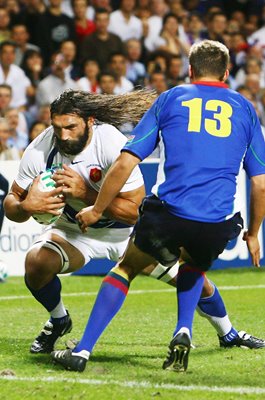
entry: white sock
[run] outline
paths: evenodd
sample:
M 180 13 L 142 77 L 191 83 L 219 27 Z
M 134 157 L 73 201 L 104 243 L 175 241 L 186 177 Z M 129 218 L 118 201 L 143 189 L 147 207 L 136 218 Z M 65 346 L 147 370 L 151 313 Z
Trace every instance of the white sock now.
M 50 312 L 50 316 L 53 318 L 61 318 L 67 315 L 67 313 L 62 301 L 61 299 L 60 301 L 56 307 Z
M 196 309 L 199 314 L 203 317 L 205 317 L 209 321 L 216 331 L 219 336 L 224 336 L 228 334 L 232 328 L 232 325 L 228 316 L 228 315 L 223 316 L 225 317 L 218 317 L 212 316 L 203 312 L 198 306 Z
M 187 327 L 183 327 L 179 329 L 179 330 L 175 335 L 175 336 L 180 333 L 186 333 L 189 337 L 190 339 L 191 337 L 191 335 L 189 329 Z

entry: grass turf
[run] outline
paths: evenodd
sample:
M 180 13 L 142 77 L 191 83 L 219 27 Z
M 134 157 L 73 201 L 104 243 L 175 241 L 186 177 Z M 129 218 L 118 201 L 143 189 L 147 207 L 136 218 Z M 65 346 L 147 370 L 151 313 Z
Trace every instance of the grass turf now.
M 31 342 L 39 332 L 47 319 L 47 313 L 31 296 L 25 287 L 21 277 L 13 277 L 0 286 L 0 309 L 1 317 L 0 349 L 0 400 L 33 399 L 54 399 L 58 400 L 93 399 L 171 399 L 181 396 L 181 400 L 192 399 L 198 400 L 219 399 L 260 399 L 265 399 L 265 349 L 254 351 L 239 349 L 220 349 L 215 332 L 208 321 L 196 315 L 194 323 L 193 342 L 197 348 L 191 351 L 188 372 L 179 374 L 161 369 L 176 320 L 176 302 L 174 289 L 162 283 L 149 278 L 139 277 L 132 283 L 130 295 L 121 311 L 100 339 L 94 350 L 86 369 L 82 374 L 66 371 L 51 363 L 49 355 L 30 355 L 29 350 Z M 208 275 L 219 287 L 234 327 L 260 337 L 265 337 L 264 324 L 264 305 L 265 271 L 247 268 L 221 271 L 212 271 Z M 70 276 L 62 278 L 64 302 L 73 317 L 74 327 L 73 332 L 59 341 L 56 348 L 63 348 L 65 339 L 70 338 L 80 338 L 101 281 L 100 277 L 85 277 Z

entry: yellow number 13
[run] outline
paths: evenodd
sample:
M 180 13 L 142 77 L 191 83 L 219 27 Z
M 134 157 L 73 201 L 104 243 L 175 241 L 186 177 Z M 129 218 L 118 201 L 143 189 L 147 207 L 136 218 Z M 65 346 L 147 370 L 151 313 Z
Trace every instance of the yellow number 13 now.
M 226 137 L 230 135 L 232 127 L 230 117 L 232 116 L 233 110 L 230 104 L 226 102 L 219 100 L 208 100 L 205 105 L 205 110 L 214 112 L 212 118 L 204 118 L 204 127 L 207 132 L 208 133 L 214 136 L 221 137 Z M 188 101 L 183 101 L 181 105 L 189 108 L 189 117 L 188 132 L 201 132 L 202 114 L 202 98 L 195 98 Z

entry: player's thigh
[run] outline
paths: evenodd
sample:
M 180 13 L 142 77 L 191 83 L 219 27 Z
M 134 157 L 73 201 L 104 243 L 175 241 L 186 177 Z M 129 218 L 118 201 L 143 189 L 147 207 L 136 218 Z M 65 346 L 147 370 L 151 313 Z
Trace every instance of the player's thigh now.
M 125 251 L 132 228 L 117 229 L 107 228 L 103 228 L 95 229 L 91 228 L 84 234 L 75 228 L 70 226 L 59 227 L 57 226 L 50 231 L 50 234 L 59 236 L 62 240 L 60 244 L 64 245 L 66 240 L 67 244 L 66 252 L 69 257 L 69 266 L 62 271 L 65 272 L 72 272 L 78 270 L 84 265 L 89 263 L 93 259 L 109 259 L 114 261 L 118 261 Z
M 81 268 L 84 264 L 85 261 L 82 252 L 63 237 L 55 233 L 51 230 L 41 235 L 28 252 L 26 259 L 26 272 L 29 272 L 33 270 L 38 270 L 40 271 L 44 269 L 47 273 L 52 272 L 56 274 L 61 273 L 74 271 Z
M 50 236 L 52 241 L 60 245 L 60 246 L 65 252 L 66 253 L 69 260 L 69 266 L 67 270 L 65 271 L 66 273 L 75 271 L 81 268 L 82 268 L 85 263 L 85 258 L 80 249 L 79 249 L 68 241 L 61 237 L 56 234 L 52 233 Z
M 214 260 L 223 252 L 227 245 L 229 241 L 235 239 L 240 233 L 243 227 L 243 221 L 239 212 L 230 219 L 223 222 L 217 223 L 201 223 L 200 234 L 196 237 L 195 235 L 192 240 L 187 242 L 184 247 L 193 260 L 197 266 L 206 271 L 210 268 Z
M 150 255 L 165 266 L 170 266 L 175 264 L 179 257 L 181 241 L 179 239 L 179 232 L 181 232 L 176 224 L 177 218 L 168 212 L 163 202 L 162 202 L 155 196 L 150 196 L 145 198 L 140 209 L 140 215 L 134 229 L 135 244 L 137 248 Z

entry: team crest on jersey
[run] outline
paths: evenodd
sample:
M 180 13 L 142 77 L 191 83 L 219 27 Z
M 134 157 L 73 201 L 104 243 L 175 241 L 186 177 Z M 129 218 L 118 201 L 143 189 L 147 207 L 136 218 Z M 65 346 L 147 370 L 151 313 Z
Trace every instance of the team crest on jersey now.
M 90 176 L 91 181 L 95 182 L 95 183 L 100 181 L 102 177 L 102 173 L 100 169 L 96 168 L 92 168 L 90 171 L 89 178 Z

